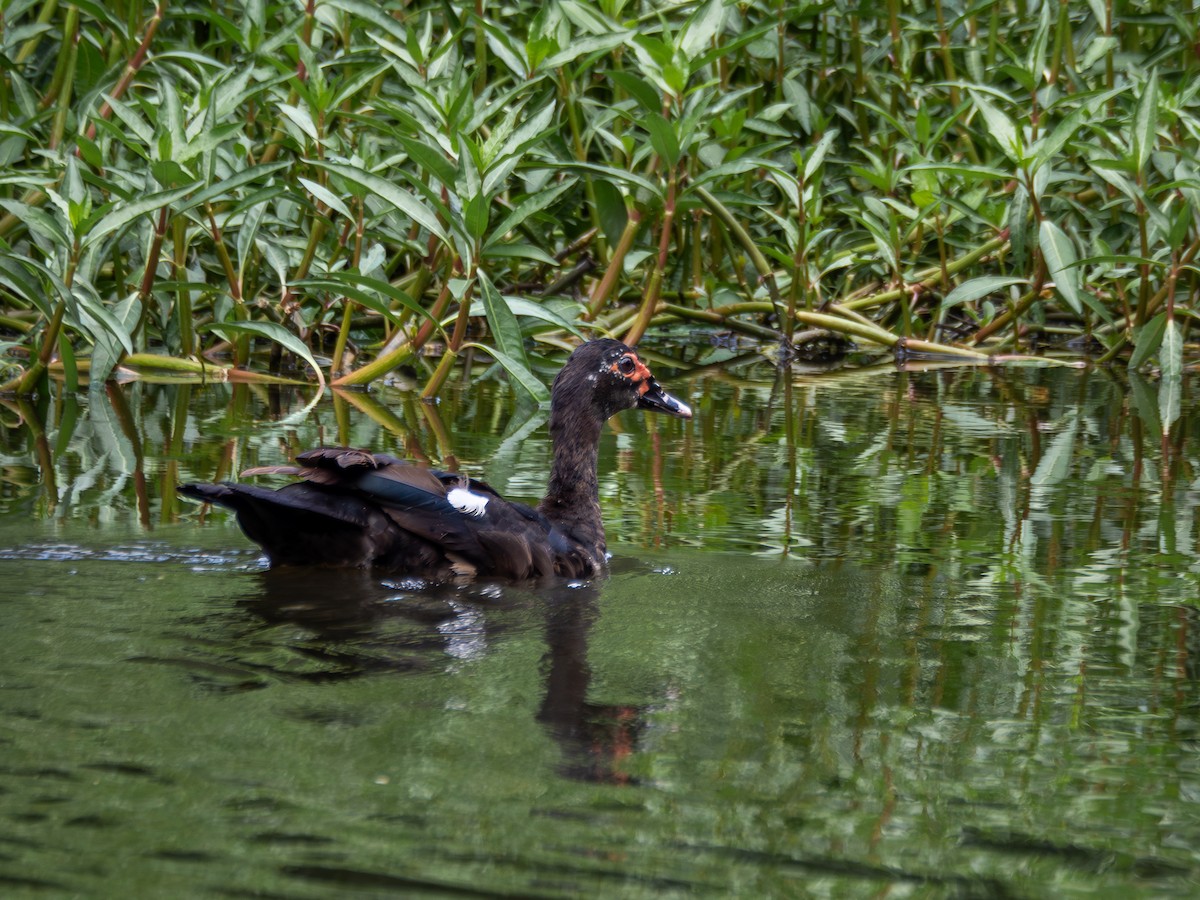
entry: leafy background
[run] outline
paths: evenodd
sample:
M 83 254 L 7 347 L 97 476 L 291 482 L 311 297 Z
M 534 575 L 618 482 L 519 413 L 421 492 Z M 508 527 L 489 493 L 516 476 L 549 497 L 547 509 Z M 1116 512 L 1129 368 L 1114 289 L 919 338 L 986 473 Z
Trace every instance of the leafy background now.
M 0 36 L 0 342 L 7 390 L 35 393 L 48 377 L 99 383 L 117 371 L 188 373 L 227 379 L 310 378 L 363 386 L 410 365 L 426 398 L 437 395 L 457 361 L 484 351 L 534 400 L 547 400 L 533 359 L 584 334 L 611 333 L 634 343 L 650 328 L 730 329 L 784 348 L 813 346 L 974 357 L 1063 349 L 1160 369 L 1163 421 L 1174 422 L 1196 289 L 1200 37 L 1195 14 L 1169 2 L 800 3 L 456 2 L 76 2 L 10 2 Z

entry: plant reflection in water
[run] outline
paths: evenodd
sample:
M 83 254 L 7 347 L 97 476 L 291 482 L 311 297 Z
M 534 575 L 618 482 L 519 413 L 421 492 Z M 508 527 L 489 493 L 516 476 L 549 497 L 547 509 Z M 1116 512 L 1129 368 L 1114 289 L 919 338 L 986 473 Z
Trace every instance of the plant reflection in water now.
M 799 878 L 827 878 L 830 894 L 906 882 L 975 894 L 1035 895 L 1049 883 L 1071 890 L 1194 894 L 1200 826 L 1196 817 L 1200 554 L 1196 531 L 1199 417 L 1192 412 L 1195 376 L 1180 381 L 1182 417 L 1163 430 L 1159 382 L 1109 370 L 878 368 L 817 377 L 690 348 L 676 361 L 650 360 L 674 385 L 694 369 L 695 421 L 619 420 L 601 444 L 601 493 L 614 561 L 612 576 L 580 587 L 470 585 L 439 589 L 366 573 L 267 573 L 229 518 L 177 500 L 178 480 L 216 480 L 319 444 L 349 444 L 461 468 L 519 499 L 541 495 L 549 457 L 541 415 L 487 380 L 449 392 L 436 408 L 395 389 L 316 402 L 310 392 L 243 386 L 124 385 L 24 404 L 0 400 L 0 574 L 7 624 L 0 712 L 9 717 L 2 783 L 15 837 L 39 848 L 67 844 L 91 870 L 171 841 L 213 854 L 209 872 L 241 889 L 286 893 L 299 871 L 327 886 L 335 870 L 529 893 L 550 878 L 567 878 L 579 894 L 693 887 L 750 896 L 795 894 Z M 171 796 L 95 786 L 95 766 L 139 767 L 188 790 L 188 814 L 154 817 Z M 111 821 L 107 844 L 68 840 L 36 772 L 63 772 L 81 821 Z M 95 884 L 48 850 L 20 850 L 22 870 L 84 890 Z M 312 834 L 311 846 L 257 843 L 256 834 Z M 161 873 L 189 885 L 193 870 Z

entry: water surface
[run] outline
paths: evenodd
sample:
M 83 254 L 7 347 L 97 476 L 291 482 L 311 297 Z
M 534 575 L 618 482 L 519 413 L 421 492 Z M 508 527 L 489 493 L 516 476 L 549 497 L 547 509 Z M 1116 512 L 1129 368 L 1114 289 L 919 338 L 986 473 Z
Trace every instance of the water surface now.
M 316 444 L 347 443 L 457 466 L 520 498 L 536 499 L 549 464 L 543 419 L 489 380 L 453 392 L 439 408 L 424 407 L 399 390 L 335 401 L 282 390 L 137 384 L 3 408 L 0 460 L 0 886 L 6 895 L 428 896 L 934 896 L 1195 895 L 1200 884 L 1200 765 L 1197 754 L 1197 417 L 1185 417 L 1164 440 L 1155 417 L 1154 384 L 1103 371 L 1042 369 L 899 372 L 892 369 L 781 378 L 759 362 L 710 366 L 707 352 L 687 352 L 672 384 L 698 411 L 691 423 L 623 413 L 601 447 L 601 487 L 614 562 L 608 579 L 573 584 L 435 586 L 375 573 L 271 573 L 228 518 L 175 497 L 178 480 L 220 478 Z

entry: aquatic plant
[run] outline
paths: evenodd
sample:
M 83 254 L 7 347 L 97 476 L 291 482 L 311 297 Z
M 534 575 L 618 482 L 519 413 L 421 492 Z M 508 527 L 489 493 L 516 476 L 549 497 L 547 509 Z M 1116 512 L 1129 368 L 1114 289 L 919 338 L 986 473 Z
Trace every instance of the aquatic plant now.
M 533 359 L 582 328 L 635 341 L 653 327 L 730 330 L 785 347 L 830 334 L 887 352 L 982 356 L 1066 349 L 1163 371 L 1163 422 L 1174 421 L 1187 327 L 1196 307 L 1200 211 L 1197 20 L 1168 3 L 933 2 L 865 7 L 845 2 L 527 3 L 309 1 L 305 4 L 44 1 L 9 4 L 0 35 L 0 347 L 4 390 L 33 394 L 47 377 L 100 383 L 119 370 L 251 379 L 314 377 L 342 385 L 366 385 L 408 364 L 432 398 L 463 354 L 487 353 L 536 401 L 547 399 Z

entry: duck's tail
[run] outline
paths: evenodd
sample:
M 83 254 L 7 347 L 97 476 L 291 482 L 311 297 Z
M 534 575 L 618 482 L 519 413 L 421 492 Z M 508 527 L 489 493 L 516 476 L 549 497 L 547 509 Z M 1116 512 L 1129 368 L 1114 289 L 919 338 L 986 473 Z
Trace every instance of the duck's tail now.
M 368 566 L 380 550 L 377 545 L 379 532 L 386 529 L 386 523 L 375 521 L 380 514 L 343 494 L 328 492 L 315 485 L 297 483 L 276 491 L 251 485 L 225 482 L 183 484 L 178 487 L 181 494 L 205 502 L 223 506 L 235 511 L 242 530 L 265 551 L 272 565 L 319 565 Z

